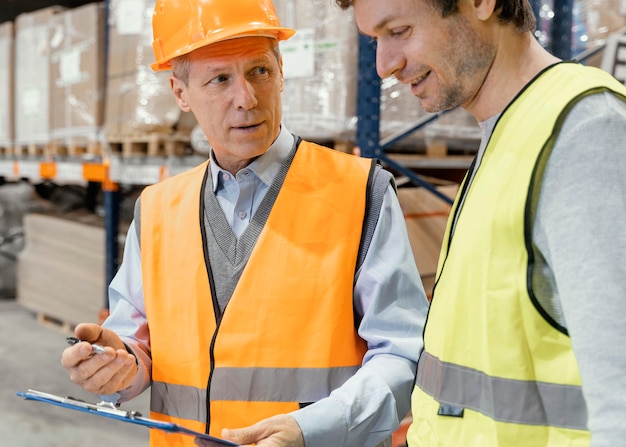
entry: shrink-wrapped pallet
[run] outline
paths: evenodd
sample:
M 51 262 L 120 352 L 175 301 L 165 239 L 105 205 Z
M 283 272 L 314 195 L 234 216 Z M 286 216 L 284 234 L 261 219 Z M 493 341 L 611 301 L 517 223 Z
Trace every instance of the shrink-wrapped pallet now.
M 14 140 L 14 119 L 13 115 L 14 81 L 13 71 L 14 65 L 14 26 L 13 22 L 9 21 L 0 24 L 0 150 L 5 150 L 7 153 L 12 148 Z
M 400 83 L 395 77 L 392 76 L 381 80 L 380 107 L 380 132 L 381 138 L 386 138 L 405 131 L 429 115 L 421 106 L 419 100 L 411 92 L 409 86 Z M 424 129 L 413 132 L 397 144 L 399 146 L 422 146 L 425 138 Z
M 20 146 L 41 145 L 47 144 L 50 138 L 51 122 L 50 112 L 51 108 L 50 67 L 50 24 L 56 14 L 62 12 L 64 8 L 54 6 L 30 12 L 21 14 L 16 17 L 15 24 L 15 91 L 15 143 Z
M 357 95 L 362 93 L 358 91 L 358 77 L 360 69 L 358 65 L 359 36 L 352 9 L 342 11 L 335 3 L 322 0 L 304 1 L 276 0 L 275 4 L 282 25 L 295 28 L 297 32 L 295 36 L 280 44 L 284 62 L 285 88 L 283 95 L 283 120 L 291 131 L 305 138 L 317 141 L 355 140 L 357 120 Z M 394 77 L 381 80 L 380 99 L 380 132 L 382 138 L 401 132 L 429 114 L 423 110 L 417 98 L 412 95 L 408 86 L 399 83 Z M 425 139 L 453 135 L 463 138 L 470 133 L 473 137 L 478 129 L 477 124 L 469 119 L 467 112 L 461 110 L 450 114 L 435 127 L 428 126 L 421 131 L 412 134 L 399 144 L 423 146 Z
M 356 108 L 358 40 L 358 33 L 353 14 L 349 11 L 344 11 L 332 2 L 324 0 L 296 1 L 286 0 L 275 0 L 275 5 L 282 25 L 296 29 L 296 35 L 280 44 L 283 55 L 285 78 L 285 88 L 283 94 L 283 121 L 291 131 L 305 138 L 315 141 L 354 139 L 356 124 Z
M 149 65 L 155 61 L 152 46 L 152 27 L 151 23 L 155 0 L 109 0 L 108 36 L 108 61 L 105 114 L 105 132 L 108 138 L 114 140 L 131 136 L 139 136 L 155 133 L 170 134 L 174 129 L 189 134 L 196 121 L 180 111 L 169 86 L 169 71 L 154 72 Z
M 401 149 L 406 146 L 421 151 L 425 149 L 430 153 L 430 147 L 444 145 L 444 152 L 438 155 L 448 155 L 448 146 L 455 146 L 464 150 L 473 150 L 477 149 L 480 136 L 480 129 L 474 117 L 468 112 L 460 107 L 441 115 L 407 136 L 396 144 L 396 149 Z M 431 118 L 435 118 L 434 114 L 426 112 L 422 107 L 419 99 L 412 94 L 408 85 L 399 83 L 395 77 L 389 77 L 381 81 L 381 113 L 380 130 L 382 138 L 391 137 L 412 128 L 418 123 Z
M 103 122 L 104 108 L 104 58 L 105 52 L 104 3 L 97 2 L 66 10 L 54 16 L 51 22 L 51 32 L 50 45 L 51 49 L 50 68 L 52 97 L 51 130 L 51 141 L 71 154 L 76 151 L 95 153 L 99 153 L 99 140 Z

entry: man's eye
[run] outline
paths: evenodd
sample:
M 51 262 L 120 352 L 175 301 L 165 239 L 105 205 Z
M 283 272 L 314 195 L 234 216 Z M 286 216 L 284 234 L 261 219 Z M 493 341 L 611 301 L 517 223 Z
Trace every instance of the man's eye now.
M 394 37 L 401 37 L 404 35 L 409 31 L 409 27 L 402 27 L 400 28 L 395 28 L 390 31 L 390 34 Z
M 226 82 L 228 79 L 228 77 L 223 75 L 222 75 L 212 78 L 209 82 L 209 83 L 214 84 L 218 84 Z

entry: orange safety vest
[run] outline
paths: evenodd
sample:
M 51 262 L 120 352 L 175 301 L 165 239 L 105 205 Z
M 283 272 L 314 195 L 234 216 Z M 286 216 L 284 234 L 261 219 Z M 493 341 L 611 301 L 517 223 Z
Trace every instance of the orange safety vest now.
M 141 198 L 141 228 L 142 268 L 146 312 L 150 333 L 152 356 L 151 417 L 219 437 L 223 428 L 244 427 L 276 414 L 287 413 L 326 397 L 355 373 L 362 363 L 367 344 L 356 333 L 353 309 L 353 283 L 366 207 L 366 191 L 373 164 L 371 160 L 358 158 L 307 142 L 301 142 L 271 212 L 221 319 L 212 288 L 201 202 L 207 182 L 208 161 L 191 170 L 145 189 Z M 167 434 L 152 430 L 151 446 L 194 446 L 190 436 Z

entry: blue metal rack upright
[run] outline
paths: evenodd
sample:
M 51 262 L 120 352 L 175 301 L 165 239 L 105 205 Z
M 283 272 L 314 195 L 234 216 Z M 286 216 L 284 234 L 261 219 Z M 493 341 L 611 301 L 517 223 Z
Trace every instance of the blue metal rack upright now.
M 105 232 L 105 279 L 104 302 L 102 311 L 99 319 L 103 320 L 108 313 L 109 308 L 108 293 L 108 286 L 116 273 L 119 266 L 119 247 L 118 243 L 120 211 L 120 194 L 118 185 L 108 181 L 102 183 L 103 197 L 104 216 Z M 105 0 L 104 5 L 105 25 L 104 64 L 103 62 L 105 78 L 108 71 L 109 20 L 110 6 L 110 0 Z

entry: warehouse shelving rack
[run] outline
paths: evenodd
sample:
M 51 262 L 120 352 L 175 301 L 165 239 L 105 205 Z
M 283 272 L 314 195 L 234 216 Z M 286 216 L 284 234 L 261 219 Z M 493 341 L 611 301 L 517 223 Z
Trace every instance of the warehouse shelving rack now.
M 17 159 L 0 155 L 0 176 L 9 179 L 28 179 L 34 181 L 48 180 L 64 183 L 95 183 L 101 185 L 105 220 L 105 286 L 111 281 L 119 266 L 119 253 L 118 244 L 120 195 L 119 184 L 147 185 L 190 168 L 200 161 L 195 157 L 183 157 L 154 158 L 150 163 L 134 164 L 120 156 L 109 156 L 87 161 L 69 157 L 65 160 Z M 381 140 L 380 135 L 380 95 L 381 81 L 375 70 L 375 42 L 364 36 L 359 36 L 358 84 L 357 91 L 357 125 L 355 139 L 363 157 L 376 158 L 393 170 L 407 177 L 414 184 L 425 188 L 447 203 L 451 202 L 450 198 L 444 195 L 412 169 L 395 160 L 388 153 L 388 149 L 401 140 L 439 119 L 445 112 L 426 116 L 409 129 Z M 554 16 L 551 21 L 549 50 L 562 59 L 570 59 L 572 51 L 572 0 L 553 0 Z M 540 22 L 541 0 L 531 0 L 536 16 Z M 108 36 L 105 36 L 105 53 L 104 70 L 106 71 Z M 105 16 L 109 11 L 109 0 L 105 0 Z M 439 167 L 446 168 L 445 161 L 439 160 Z M 108 307 L 107 294 L 105 289 L 105 311 Z M 106 138 L 102 137 L 102 144 L 107 145 Z M 464 164 L 455 168 L 468 168 Z

